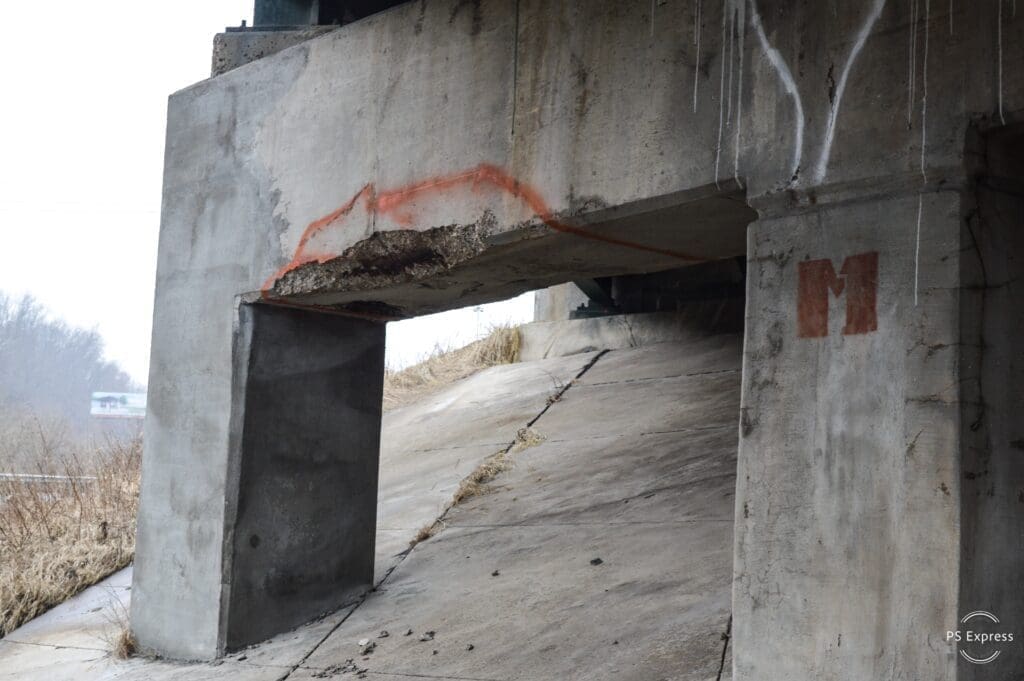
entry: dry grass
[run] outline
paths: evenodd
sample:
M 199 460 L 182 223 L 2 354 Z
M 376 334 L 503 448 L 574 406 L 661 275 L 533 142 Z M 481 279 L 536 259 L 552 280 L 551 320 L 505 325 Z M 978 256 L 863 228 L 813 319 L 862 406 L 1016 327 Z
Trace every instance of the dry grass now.
M 431 538 L 441 530 L 441 521 L 434 521 L 434 522 L 421 528 L 410 542 L 410 546 L 414 546 L 419 543 Z
M 384 388 L 384 410 L 401 406 L 481 370 L 495 365 L 513 363 L 517 360 L 521 342 L 520 333 L 517 327 L 501 326 L 493 329 L 489 336 L 457 350 L 445 350 L 438 348 L 432 356 L 417 364 L 399 371 L 386 373 Z
M 544 442 L 546 438 L 536 431 L 529 427 L 524 427 L 518 431 L 512 447 L 512 452 L 519 452 L 531 447 L 537 446 Z
M 440 517 L 432 523 L 422 527 L 410 542 L 411 548 L 434 536 L 444 528 L 444 518 L 451 509 L 469 499 L 485 494 L 492 489 L 490 484 L 502 473 L 512 468 L 513 463 L 510 455 L 540 444 L 547 439 L 532 428 L 524 427 L 519 430 L 514 441 L 509 447 L 494 454 L 486 459 L 464 479 L 460 483 L 450 503 Z
M 508 457 L 508 450 L 502 450 L 485 459 L 477 468 L 461 481 L 451 501 L 437 520 L 421 528 L 409 544 L 411 548 L 434 536 L 444 528 L 444 518 L 451 509 L 468 499 L 486 493 L 489 488 L 489 483 L 495 479 L 499 474 L 511 468 L 511 462 Z
M 482 495 L 488 488 L 489 483 L 495 479 L 499 474 L 511 468 L 511 462 L 508 457 L 506 451 L 503 450 L 487 458 L 468 476 L 462 480 L 453 497 L 452 506 L 457 505 L 470 498 Z
M 108 633 L 104 639 L 113 657 L 123 660 L 134 656 L 138 650 L 136 641 L 131 631 L 128 608 L 112 593 L 111 602 L 106 613 L 106 617 L 110 626 Z
M 60 481 L 34 482 L 22 480 L 0 480 L 0 634 L 6 635 L 18 626 L 130 563 L 133 556 L 141 454 L 141 439 L 111 441 L 90 454 L 86 464 L 80 456 L 50 452 L 40 455 L 32 469 L 33 474 L 66 476 Z
M 124 625 L 117 633 L 111 644 L 111 653 L 115 658 L 123 660 L 133 656 L 137 651 L 137 645 L 134 637 L 127 625 Z

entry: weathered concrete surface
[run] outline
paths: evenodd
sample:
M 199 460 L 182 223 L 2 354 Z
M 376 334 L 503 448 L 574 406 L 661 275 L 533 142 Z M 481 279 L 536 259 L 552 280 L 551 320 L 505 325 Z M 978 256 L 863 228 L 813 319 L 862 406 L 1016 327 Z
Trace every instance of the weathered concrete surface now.
M 914 289 L 916 197 L 865 202 L 759 222 L 751 236 L 743 416 L 737 496 L 735 615 L 735 667 L 737 679 L 801 677 L 811 667 L 827 679 L 902 678 L 952 679 L 957 649 L 944 641 L 944 631 L 957 623 L 958 530 L 957 525 L 956 289 L 957 269 L 959 203 L 955 194 L 928 194 L 923 203 L 920 280 Z M 827 338 L 799 338 L 795 308 L 775 301 L 797 299 L 798 269 L 807 259 L 835 258 L 838 272 L 842 256 L 878 252 L 878 331 L 850 336 L 841 332 L 848 314 L 841 298 L 829 307 Z
M 965 506 L 960 488 L 945 481 L 964 440 L 959 356 L 903 357 L 910 346 L 957 343 L 961 326 L 958 292 L 965 241 L 953 225 L 969 203 L 964 150 L 971 129 L 989 130 L 1024 120 L 1024 52 L 1024 16 L 1001 4 L 945 3 L 765 1 L 570 2 L 433 0 L 405 5 L 262 59 L 173 95 L 170 106 L 137 578 L 164 586 L 138 622 L 154 632 L 172 608 L 185 605 L 190 644 L 164 648 L 170 654 L 207 657 L 218 652 L 224 538 L 232 527 L 223 513 L 229 445 L 232 328 L 237 299 L 319 305 L 386 319 L 470 304 L 581 278 L 652 272 L 745 252 L 744 228 L 759 210 L 749 254 L 754 267 L 795 248 L 796 259 L 751 278 L 745 401 L 762 427 L 740 456 L 758 475 L 741 491 L 800 507 L 786 521 L 744 517 L 738 504 L 737 576 L 740 581 L 765 571 L 778 580 L 737 587 L 746 624 L 738 644 L 738 680 L 776 671 L 841 680 L 876 671 L 869 659 L 896 660 L 907 676 L 952 675 L 954 651 L 929 649 L 898 623 L 938 633 L 955 622 L 963 563 L 960 540 L 945 535 Z M 792 343 L 796 263 L 804 256 L 841 263 L 860 248 L 879 248 L 878 330 L 871 338 L 819 339 L 820 352 Z M 874 462 L 881 469 L 856 467 L 857 487 L 820 527 L 815 510 L 823 497 L 794 501 L 792 495 L 829 490 L 826 464 L 807 460 L 820 450 L 822 460 Z M 837 624 L 852 626 L 862 644 L 771 662 L 810 632 L 823 638 Z M 893 572 L 840 559 L 865 545 L 894 558 Z M 918 446 L 937 467 L 918 469 L 895 458 L 925 424 Z M 823 528 L 835 533 L 826 558 L 808 572 L 804 562 Z M 907 307 L 909 261 L 919 261 L 920 307 Z M 951 498 L 922 521 L 932 485 L 946 483 Z M 771 594 L 807 586 L 806 600 L 778 610 Z M 914 558 L 933 566 L 919 591 L 907 585 Z M 809 437 L 801 417 L 830 414 Z M 921 192 L 924 240 L 916 247 L 917 201 Z M 1001 541 L 1007 564 L 1018 554 Z M 929 560 L 931 548 L 955 558 Z M 900 388 L 915 400 L 900 406 Z

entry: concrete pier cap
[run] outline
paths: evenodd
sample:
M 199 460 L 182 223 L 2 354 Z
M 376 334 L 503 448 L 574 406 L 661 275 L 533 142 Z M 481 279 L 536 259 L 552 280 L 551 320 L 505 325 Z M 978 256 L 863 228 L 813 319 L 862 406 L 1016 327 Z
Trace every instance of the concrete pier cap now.
M 141 507 L 131 623 L 141 646 L 172 658 L 209 659 L 338 608 L 368 586 L 371 577 L 385 321 L 490 301 L 569 281 L 662 271 L 723 258 L 746 255 L 746 320 L 735 538 L 733 670 L 735 679 L 976 679 L 1008 679 L 1024 665 L 1020 645 L 1007 645 L 990 665 L 976 665 L 948 635 L 967 612 L 989 610 L 1024 637 L 1024 601 L 1019 586 L 1024 478 L 1012 408 L 1024 370 L 1012 341 L 1024 325 L 1015 294 L 1020 265 L 1022 78 L 1024 20 L 1003 3 L 980 6 L 922 2 L 644 1 L 427 0 L 399 5 L 244 65 L 170 97 Z

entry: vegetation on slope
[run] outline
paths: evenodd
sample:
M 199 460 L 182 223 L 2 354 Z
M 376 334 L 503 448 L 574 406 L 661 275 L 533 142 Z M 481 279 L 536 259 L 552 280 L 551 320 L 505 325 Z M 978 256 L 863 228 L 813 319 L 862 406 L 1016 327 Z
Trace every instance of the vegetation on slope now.
M 520 333 L 517 327 L 497 326 L 487 337 L 461 348 L 453 350 L 437 349 L 430 357 L 415 365 L 396 372 L 389 371 L 385 376 L 384 391 L 384 409 L 388 410 L 407 404 L 488 367 L 517 362 L 520 346 Z
M 124 441 L 113 440 L 85 456 L 58 453 L 44 446 L 31 471 L 36 476 L 58 477 L 0 479 L 0 634 L 6 635 L 18 626 L 130 563 L 133 556 L 142 440 L 135 438 Z

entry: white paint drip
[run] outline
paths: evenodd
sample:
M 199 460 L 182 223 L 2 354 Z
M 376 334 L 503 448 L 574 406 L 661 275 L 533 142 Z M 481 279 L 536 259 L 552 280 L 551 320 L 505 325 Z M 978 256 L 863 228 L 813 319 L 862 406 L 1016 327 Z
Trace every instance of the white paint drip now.
M 736 102 L 736 123 L 734 137 L 734 178 L 738 186 L 743 186 L 739 176 L 739 161 L 741 138 L 743 79 L 743 71 L 745 50 L 746 0 L 736 0 L 736 9 L 738 14 L 737 23 L 738 27 L 737 48 L 739 57 L 737 81 Z
M 799 170 L 802 157 L 803 140 L 805 121 L 802 103 L 796 83 L 790 70 L 780 52 L 769 43 L 760 17 L 756 7 L 756 0 L 751 0 L 751 21 L 763 50 L 775 70 L 785 89 L 792 99 L 796 110 L 796 123 L 794 149 L 789 184 L 795 183 Z
M 731 122 L 733 82 L 734 45 L 735 27 L 735 9 L 732 1 L 727 2 L 730 16 L 728 61 L 729 65 L 729 76 L 726 118 Z
M 697 113 L 698 97 L 698 92 L 700 61 L 701 17 L 701 0 L 697 0 L 696 13 L 694 28 L 696 51 L 694 73 L 693 96 L 693 112 Z
M 917 13 L 917 0 L 911 0 L 911 9 L 910 43 L 908 59 L 909 63 L 908 84 L 908 106 L 907 119 L 908 127 L 912 127 L 913 113 L 915 98 L 916 58 L 916 35 Z
M 920 245 L 922 215 L 923 195 L 919 193 L 915 250 L 914 288 L 914 304 L 916 308 L 918 304 L 919 271 Z
M 928 85 L 927 78 L 928 68 L 929 38 L 930 31 L 929 27 L 930 19 L 930 0 L 924 0 L 925 4 L 925 26 L 924 49 L 922 67 L 922 87 L 921 110 L 921 131 L 920 168 L 923 182 L 927 182 L 925 166 L 926 146 L 927 141 L 926 134 L 926 122 Z
M 721 47 L 720 68 L 719 115 L 718 130 L 715 158 L 715 178 L 716 188 L 720 188 L 719 181 L 719 172 L 721 152 L 721 143 L 724 123 L 725 97 L 726 44 L 727 14 L 729 0 L 723 0 L 722 5 Z
M 654 36 L 655 6 L 656 0 L 651 0 L 650 19 L 650 37 L 653 38 Z
M 868 17 L 858 32 L 837 84 L 826 127 L 824 139 L 820 155 L 811 178 L 815 184 L 819 184 L 825 180 L 835 132 L 836 123 L 842 98 L 846 88 L 850 72 L 874 25 L 877 21 L 886 3 L 886 0 L 875 0 Z
M 998 110 L 1001 122 L 1004 126 L 1006 123 L 1003 108 L 1003 57 L 1002 34 L 1002 12 L 1003 0 L 998 0 L 997 42 L 998 44 Z

